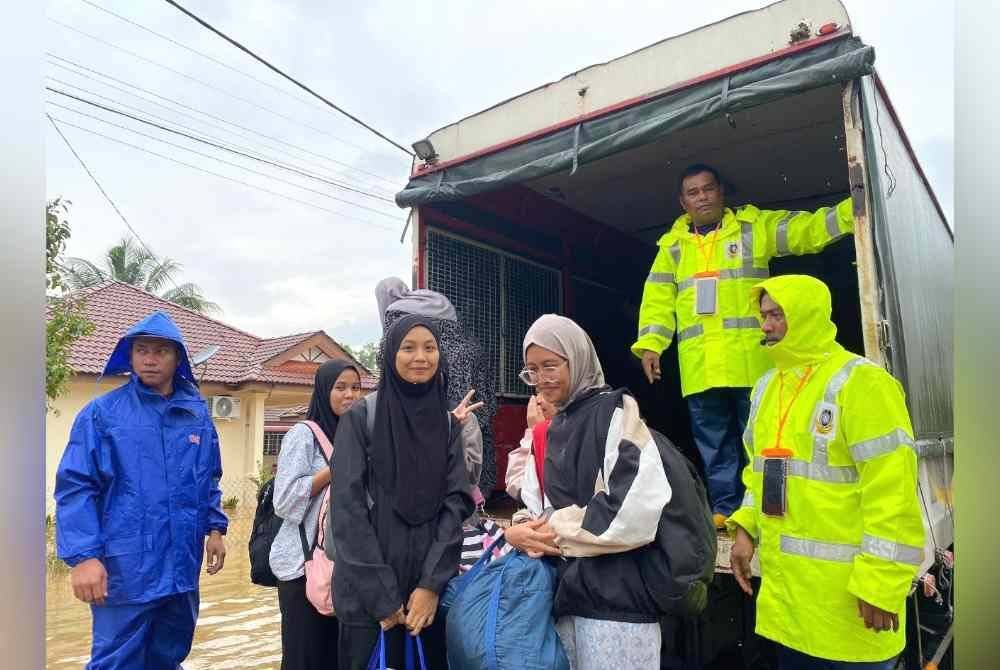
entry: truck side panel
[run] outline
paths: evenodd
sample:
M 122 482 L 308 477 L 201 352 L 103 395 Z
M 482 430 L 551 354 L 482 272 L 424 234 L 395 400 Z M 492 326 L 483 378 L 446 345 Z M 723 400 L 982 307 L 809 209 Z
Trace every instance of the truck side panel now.
M 882 309 L 887 325 L 888 360 L 892 373 L 904 384 L 919 452 L 919 491 L 928 529 L 924 568 L 933 562 L 935 551 L 947 548 L 953 541 L 953 365 L 953 235 L 904 135 L 885 93 L 872 77 L 865 77 L 861 89 L 865 129 L 865 157 L 870 186 L 871 212 L 879 266 Z

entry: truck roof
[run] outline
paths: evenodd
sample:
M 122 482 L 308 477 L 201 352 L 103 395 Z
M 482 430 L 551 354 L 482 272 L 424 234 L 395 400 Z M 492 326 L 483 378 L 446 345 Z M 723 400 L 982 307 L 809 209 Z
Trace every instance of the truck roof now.
M 438 155 L 435 164 L 421 164 L 420 158 L 414 161 L 413 174 L 425 174 L 529 140 L 564 127 L 674 91 L 735 72 L 851 34 L 850 18 L 840 0 L 781 0 L 765 7 L 735 15 L 717 22 L 658 42 L 605 63 L 595 64 L 483 110 L 433 132 L 428 137 Z M 825 25 L 830 32 L 818 34 Z

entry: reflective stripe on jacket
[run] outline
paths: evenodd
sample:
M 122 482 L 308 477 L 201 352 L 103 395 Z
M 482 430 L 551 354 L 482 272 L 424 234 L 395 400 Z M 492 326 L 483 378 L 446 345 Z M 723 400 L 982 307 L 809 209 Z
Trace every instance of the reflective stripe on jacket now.
M 742 505 L 727 522 L 731 530 L 740 525 L 757 540 L 762 579 L 757 605 L 757 633 L 789 647 L 823 659 L 858 662 L 886 660 L 899 653 L 905 645 L 905 599 L 923 557 L 925 538 L 917 491 L 917 462 L 912 429 L 901 385 L 887 372 L 866 359 L 847 352 L 833 341 L 836 330 L 830 320 L 830 296 L 824 285 L 816 279 L 787 276 L 769 280 L 761 285 L 784 310 L 789 333 L 770 351 L 780 366 L 767 372 L 753 388 L 750 421 L 743 437 L 749 462 L 742 475 L 747 489 Z M 789 412 L 779 445 L 793 452 L 787 463 L 787 513 L 781 518 L 761 513 L 764 450 L 776 446 L 780 413 Z M 899 615 L 900 631 L 874 633 L 858 615 L 858 599 Z M 794 403 L 790 402 L 807 369 L 813 370 Z M 811 294 L 818 284 L 824 296 Z
M 700 238 L 690 231 L 690 216 L 684 213 L 658 242 L 658 251 L 645 285 L 639 314 L 638 337 L 631 349 L 640 358 L 644 349 L 662 353 L 677 337 L 682 391 L 684 396 L 719 387 L 749 387 L 771 365 L 760 343 L 761 336 L 758 315 L 747 302 L 751 287 L 769 276 L 768 262 L 775 257 L 814 253 L 853 231 L 854 221 L 849 197 L 834 207 L 825 207 L 813 212 L 760 210 L 751 204 L 734 211 L 726 209 L 716 242 L 711 233 Z M 713 315 L 695 315 L 695 274 L 706 271 L 718 272 L 717 310 Z

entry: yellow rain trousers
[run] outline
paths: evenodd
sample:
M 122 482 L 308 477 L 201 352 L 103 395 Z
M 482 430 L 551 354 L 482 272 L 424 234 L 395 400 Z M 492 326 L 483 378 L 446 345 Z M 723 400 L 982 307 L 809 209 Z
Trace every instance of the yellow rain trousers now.
M 831 296 L 825 284 L 811 277 L 791 275 L 769 279 L 754 288 L 749 302 L 757 310 L 762 289 L 784 310 L 788 330 L 784 340 L 766 349 L 777 365 L 753 386 L 750 420 L 743 438 L 749 462 L 742 475 L 747 491 L 741 506 L 726 523 L 731 533 L 738 524 L 756 540 L 763 580 L 757 604 L 757 633 L 792 649 L 828 660 L 867 662 L 885 661 L 901 652 L 905 643 L 905 599 L 922 559 L 925 539 L 917 492 L 917 460 L 911 424 L 900 384 L 880 367 L 843 349 L 835 340 L 836 328 L 831 321 Z M 763 450 L 776 446 L 780 416 L 788 413 L 779 446 L 794 452 L 787 462 L 787 512 L 782 518 L 761 513 Z M 858 599 L 899 615 L 900 631 L 877 632 L 867 629 L 858 612 Z
M 639 358 L 645 349 L 662 354 L 677 334 L 682 393 L 685 397 L 711 388 L 728 387 L 750 387 L 771 365 L 760 343 L 761 335 L 757 312 L 750 309 L 748 299 L 751 288 L 762 279 L 769 277 L 768 262 L 775 257 L 816 253 L 835 240 L 853 232 L 854 224 L 850 198 L 833 207 L 825 207 L 814 212 L 761 210 L 749 204 L 735 211 L 726 208 L 719 232 L 701 236 L 691 232 L 690 215 L 683 214 L 658 242 L 658 251 L 645 285 L 639 316 L 638 337 L 631 350 Z M 713 315 L 695 314 L 695 274 L 706 272 L 718 272 L 717 309 Z

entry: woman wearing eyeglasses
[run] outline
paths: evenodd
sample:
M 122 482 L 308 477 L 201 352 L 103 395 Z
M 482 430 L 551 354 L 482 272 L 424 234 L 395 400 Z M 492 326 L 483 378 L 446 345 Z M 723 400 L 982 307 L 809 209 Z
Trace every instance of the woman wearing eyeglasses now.
M 637 403 L 625 389 L 614 390 L 605 384 L 602 368 L 589 336 L 572 320 L 552 314 L 540 317 L 527 332 L 523 345 L 525 365 L 521 378 L 537 390 L 537 398 L 529 405 L 530 445 L 512 482 L 527 509 L 519 511 L 505 534 L 508 542 L 535 558 L 554 557 L 558 577 L 553 609 L 558 632 L 574 670 L 594 670 L 660 667 L 661 633 L 659 621 L 663 613 L 658 594 L 651 592 L 651 576 L 662 570 L 663 556 L 652 543 L 671 491 L 656 443 L 640 417 Z

